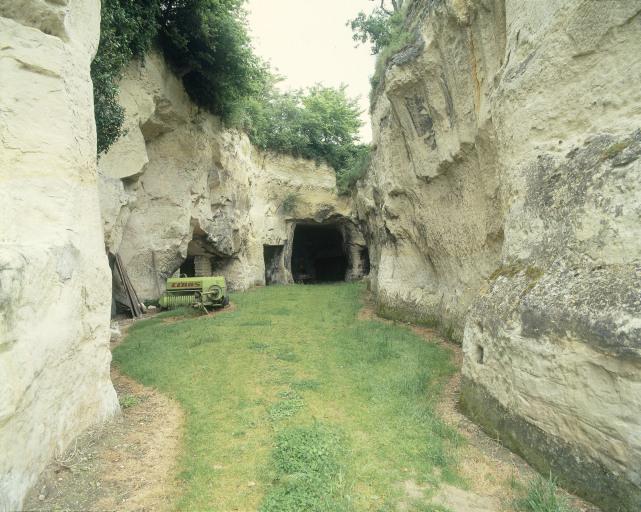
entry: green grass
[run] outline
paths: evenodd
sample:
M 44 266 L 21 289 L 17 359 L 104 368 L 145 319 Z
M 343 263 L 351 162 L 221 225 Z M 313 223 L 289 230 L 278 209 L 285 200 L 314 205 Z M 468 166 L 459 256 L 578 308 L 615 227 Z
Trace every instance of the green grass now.
M 530 483 L 525 497 L 517 501 L 515 505 L 518 511 L 523 512 L 578 512 L 575 508 L 571 507 L 565 498 L 559 495 L 557 485 L 555 480 L 551 475 L 548 479 L 538 476 Z
M 179 510 L 342 511 L 395 510 L 400 502 L 409 503 L 409 510 L 434 510 L 426 500 L 408 501 L 402 482 L 410 479 L 436 488 L 441 481 L 463 486 L 457 472 L 457 451 L 462 442 L 457 433 L 441 421 L 433 409 L 446 380 L 455 371 L 448 352 L 397 324 L 357 319 L 363 288 L 356 284 L 335 285 L 268 287 L 232 296 L 236 309 L 213 316 L 193 316 L 191 310 L 165 313 L 133 325 L 125 341 L 114 352 L 114 361 L 121 371 L 179 401 L 186 414 L 186 427 L 179 474 L 181 494 L 174 505 Z
M 298 512 L 302 511 L 337 512 L 350 510 L 346 491 L 344 454 L 345 444 L 337 433 L 324 425 L 315 423 L 310 425 L 289 427 L 277 435 L 276 444 L 272 457 L 273 480 L 275 484 L 270 490 L 260 508 L 260 512 Z
M 134 395 L 130 394 L 125 394 L 127 395 L 120 396 L 119 399 L 119 403 L 121 408 L 126 409 L 134 406 L 139 404 L 140 403 L 140 399 Z

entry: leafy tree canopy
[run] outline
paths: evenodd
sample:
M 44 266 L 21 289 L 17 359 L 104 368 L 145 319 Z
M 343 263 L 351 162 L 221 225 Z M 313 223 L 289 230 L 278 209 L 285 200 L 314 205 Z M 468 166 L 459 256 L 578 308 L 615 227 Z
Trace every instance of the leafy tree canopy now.
M 253 53 L 242 7 L 244 0 L 102 0 L 101 38 L 97 55 L 92 65 L 92 70 L 99 153 L 104 152 L 121 135 L 124 111 L 117 101 L 118 82 L 126 65 L 135 57 L 142 58 L 155 42 L 159 45 L 168 61 L 180 76 L 189 95 L 198 104 L 227 121 L 246 98 L 262 93 L 269 83 L 269 73 L 266 65 Z
M 353 40 L 361 44 L 370 43 L 372 55 L 379 54 L 383 49 L 391 44 L 397 31 L 398 31 L 403 20 L 403 16 L 404 0 L 391 0 L 390 5 L 384 0 L 380 0 L 379 6 L 375 8 L 368 14 L 362 11 L 353 19 L 348 22 L 353 32 Z
M 367 146 L 357 144 L 357 134 L 361 124 L 356 100 L 348 98 L 345 87 L 333 88 L 318 85 L 307 90 L 284 93 L 278 91 L 276 85 L 279 80 L 253 52 L 243 9 L 244 0 L 103 0 L 100 45 L 91 70 L 94 83 L 94 98 L 99 154 L 105 152 L 122 134 L 124 111 L 117 101 L 118 83 L 127 64 L 134 58 L 142 58 L 156 43 L 176 73 L 181 77 L 186 90 L 196 104 L 221 117 L 227 125 L 245 130 L 254 144 L 260 148 L 326 162 L 336 170 L 339 184 L 344 192 L 353 185 L 363 164 Z
M 305 91 L 301 90 L 283 93 L 272 87 L 266 97 L 254 98 L 247 102 L 240 125 L 248 134 L 253 143 L 259 148 L 326 162 L 335 169 L 339 177 L 351 171 L 368 147 L 357 142 L 357 134 L 361 124 L 359 107 L 356 100 L 348 97 L 345 86 L 334 88 L 317 85 Z M 339 186 L 345 193 L 356 180 L 339 180 Z M 341 183 L 350 184 L 341 188 Z
M 374 0 L 378 5 L 369 14 L 362 11 L 353 19 L 348 22 L 353 32 L 353 39 L 359 44 L 370 43 L 372 54 L 377 55 L 376 68 L 374 73 L 370 80 L 372 87 L 370 95 L 370 106 L 374 105 L 378 89 L 382 81 L 385 69 L 391 57 L 416 39 L 416 34 L 408 31 L 405 23 L 406 13 L 411 0 Z

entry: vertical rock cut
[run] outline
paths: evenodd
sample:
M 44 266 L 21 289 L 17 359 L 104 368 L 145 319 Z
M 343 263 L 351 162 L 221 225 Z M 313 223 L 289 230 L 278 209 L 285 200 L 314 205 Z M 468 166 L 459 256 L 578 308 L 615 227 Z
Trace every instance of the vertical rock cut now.
M 2 202 L 0 237 L 0 511 L 19 509 L 25 494 L 47 462 L 85 428 L 113 414 L 119 406 L 109 376 L 110 353 L 108 345 L 110 282 L 101 226 L 96 181 L 96 147 L 90 64 L 98 44 L 100 4 L 98 0 L 59 0 L 53 3 L 36 0 L 0 0 L 0 195 Z

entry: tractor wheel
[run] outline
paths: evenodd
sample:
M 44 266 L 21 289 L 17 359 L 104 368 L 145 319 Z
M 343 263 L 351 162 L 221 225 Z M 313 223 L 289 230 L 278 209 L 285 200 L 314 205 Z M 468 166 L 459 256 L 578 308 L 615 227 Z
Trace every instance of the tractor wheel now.
M 223 308 L 228 306 L 230 302 L 229 298 L 230 297 L 226 295 L 223 299 L 222 304 Z

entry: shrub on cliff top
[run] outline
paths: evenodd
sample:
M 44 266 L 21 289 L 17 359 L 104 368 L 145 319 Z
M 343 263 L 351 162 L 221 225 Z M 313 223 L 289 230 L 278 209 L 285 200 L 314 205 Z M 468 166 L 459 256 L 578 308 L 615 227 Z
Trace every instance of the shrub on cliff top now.
M 182 79 L 185 89 L 195 103 L 221 118 L 226 124 L 246 131 L 253 143 L 262 149 L 326 162 L 337 171 L 340 191 L 346 192 L 362 172 L 358 169 L 367 146 L 358 145 L 356 138 L 361 124 L 357 102 L 346 95 L 345 87 L 333 88 L 318 85 L 307 90 L 282 93 L 276 89 L 277 78 L 261 60 L 253 53 L 242 7 L 245 0 L 104 0 L 102 4 L 101 38 L 97 55 L 92 65 L 92 76 L 94 83 L 94 102 L 99 154 L 105 152 L 123 133 L 124 111 L 118 100 L 118 83 L 127 64 L 134 58 L 142 58 L 156 42 L 174 70 Z
M 268 69 L 252 51 L 242 8 L 243 0 L 103 0 L 101 12 L 101 36 L 98 51 L 92 66 L 92 77 L 94 84 L 94 99 L 99 153 L 106 151 L 121 134 L 124 112 L 117 100 L 118 82 L 126 65 L 135 57 L 142 58 L 154 42 L 158 43 L 168 61 L 183 81 L 185 88 L 194 102 L 226 120 L 231 117 L 235 109 L 241 108 L 245 99 L 262 93 L 269 83 Z
M 101 12 L 101 31 L 99 48 L 91 67 L 94 92 L 94 108 L 97 132 L 97 148 L 99 154 L 105 152 L 122 133 L 122 126 L 124 119 L 124 110 L 117 100 L 118 92 L 118 81 L 125 66 L 134 58 L 142 58 L 149 49 L 157 32 L 157 21 L 160 11 L 159 0 L 103 0 Z
M 377 55 L 375 71 L 370 80 L 372 88 L 370 102 L 372 106 L 386 67 L 392 57 L 413 41 L 417 37 L 407 30 L 405 21 L 410 0 L 381 0 L 379 6 L 375 8 L 368 14 L 362 11 L 353 19 L 348 22 L 353 32 L 353 40 L 360 44 L 370 43 L 372 55 Z
M 266 97 L 254 99 L 248 102 L 238 126 L 246 131 L 255 145 L 260 148 L 326 162 L 337 170 L 343 167 L 349 157 L 356 140 L 357 134 L 361 125 L 360 112 L 356 100 L 348 98 L 344 87 L 334 88 L 317 85 L 305 91 L 301 90 L 283 93 L 273 88 Z

